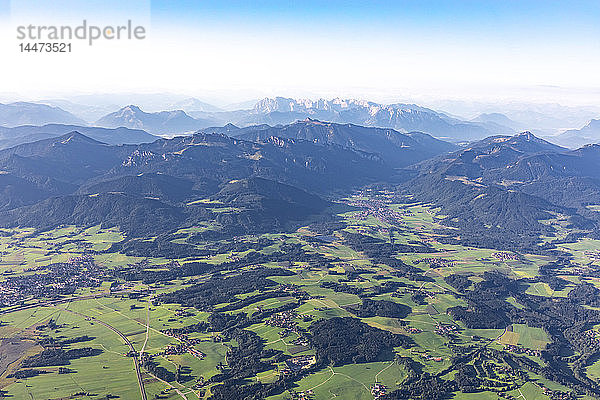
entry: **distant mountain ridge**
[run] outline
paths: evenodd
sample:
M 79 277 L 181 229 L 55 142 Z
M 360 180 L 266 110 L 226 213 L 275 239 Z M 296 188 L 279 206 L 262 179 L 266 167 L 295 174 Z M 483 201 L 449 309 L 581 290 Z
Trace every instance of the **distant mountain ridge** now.
M 195 131 L 204 127 L 209 126 L 211 121 L 206 121 L 191 117 L 182 110 L 164 111 L 153 113 L 149 113 L 142 111 L 138 106 L 130 105 L 103 117 L 96 122 L 97 126 L 112 128 L 124 127 L 132 129 L 140 129 L 151 133 L 160 135 L 171 134 L 178 134 Z
M 277 97 L 263 99 L 259 101 L 249 115 L 241 121 L 242 125 L 265 123 L 271 125 L 290 123 L 300 119 L 310 118 L 337 123 L 350 123 L 364 126 L 390 128 L 403 132 L 420 131 L 439 138 L 458 141 L 478 139 L 494 134 L 512 132 L 510 128 L 502 127 L 500 132 L 491 130 L 480 123 L 459 120 L 427 108 L 412 104 L 395 104 L 385 105 L 362 100 L 350 99 L 346 100 L 337 98 L 330 100 L 321 99 L 317 100 L 296 99 Z
M 91 125 L 108 128 L 125 127 L 131 129 L 140 129 L 155 135 L 166 136 L 189 134 L 199 129 L 231 123 L 241 127 L 264 124 L 272 125 L 287 124 L 308 118 L 337 123 L 348 123 L 369 127 L 390 128 L 403 133 L 419 131 L 443 139 L 455 142 L 461 142 L 475 140 L 495 134 L 514 133 L 514 127 L 508 127 L 496 121 L 482 120 L 465 121 L 415 104 L 383 104 L 359 99 L 296 99 L 280 97 L 260 99 L 252 108 L 235 110 L 223 110 L 193 97 L 172 96 L 162 99 L 154 95 L 134 96 L 146 106 L 132 103 L 107 114 L 128 96 L 121 95 L 111 98 L 107 95 L 101 97 L 100 103 L 93 105 L 89 104 L 94 97 L 85 96 L 71 100 L 50 100 L 33 103 L 15 103 L 8 105 L 0 105 L 0 125 L 11 127 L 22 125 L 45 125 L 54 123 L 84 126 L 88 125 L 83 119 L 96 121 Z M 65 111 L 60 106 L 73 112 Z
M 53 107 L 48 105 L 25 102 L 16 102 L 8 104 L 0 104 L 0 126 L 9 127 L 13 127 L 23 125 L 43 125 L 52 123 L 61 124 L 68 124 L 86 126 L 86 122 L 72 114 L 57 107 Z
M 165 110 L 182 110 L 189 114 L 191 112 L 214 112 L 223 111 L 219 108 L 197 98 L 186 95 L 178 95 L 167 93 L 145 93 L 141 94 L 131 93 L 127 94 L 123 93 L 107 93 L 103 94 L 93 94 L 68 96 L 64 98 L 39 100 L 34 102 L 59 107 L 91 123 L 110 113 L 120 109 L 130 104 L 134 104 L 148 112 L 157 112 Z
M 182 110 L 187 113 L 192 112 L 217 112 L 224 111 L 219 108 L 215 106 L 205 102 L 201 101 L 196 98 L 191 97 L 178 101 L 176 101 L 169 105 L 169 108 Z
M 360 99 L 298 99 L 282 97 L 270 97 L 231 105 L 220 108 L 194 97 L 164 93 L 148 94 L 110 94 L 71 96 L 66 99 L 50 99 L 0 105 L 0 126 L 13 127 L 23 125 L 45 125 L 54 123 L 84 126 L 90 124 L 107 128 L 125 127 L 144 130 L 152 134 L 166 137 L 191 133 L 199 129 L 231 123 L 240 127 L 265 124 L 272 126 L 288 124 L 308 118 L 337 123 L 394 129 L 403 133 L 419 131 L 455 143 L 465 143 L 500 134 L 507 136 L 526 129 L 566 147 L 576 148 L 585 144 L 597 142 L 598 134 L 584 131 L 577 135 L 574 128 L 565 132 L 565 127 L 578 126 L 584 121 L 598 116 L 596 107 L 564 107 L 557 104 L 526 104 L 508 103 L 503 106 L 480 103 L 456 108 L 461 102 L 444 101 L 434 102 L 439 107 L 456 112 L 455 115 L 415 104 L 401 103 L 384 104 Z M 478 115 L 468 119 L 456 115 Z
M 525 126 L 518 122 L 514 121 L 505 115 L 501 113 L 483 113 L 470 121 L 480 123 L 486 125 L 492 125 L 498 127 L 495 129 L 503 129 L 508 128 L 515 131 L 520 130 L 524 130 Z
M 12 128 L 8 128 L 0 127 L 0 150 L 22 144 L 59 136 L 76 131 L 81 133 L 91 138 L 104 143 L 116 145 L 123 144 L 135 144 L 151 142 L 159 138 L 142 130 L 132 129 L 121 127 L 112 129 L 96 127 L 58 124 L 48 124 L 41 126 L 24 125 Z
M 591 119 L 585 126 L 580 129 L 567 130 L 553 139 L 557 143 L 570 148 L 578 148 L 590 144 L 600 143 L 600 119 Z
M 376 113 L 380 107 L 389 107 L 399 109 L 430 112 L 434 112 L 432 110 L 412 104 L 403 104 L 399 103 L 386 106 L 373 102 L 364 100 L 335 98 L 331 100 L 323 99 L 311 100 L 313 99 L 298 99 L 279 97 L 273 98 L 263 98 L 256 103 L 253 109 L 254 113 L 287 112 L 303 112 L 326 111 L 339 111 L 363 108 L 369 109 L 371 114 Z
M 115 127 L 122 126 L 135 129 L 142 129 L 157 135 L 182 134 L 211 126 L 224 125 L 230 123 L 242 127 L 265 124 L 270 126 L 285 125 L 310 118 L 316 120 L 342 124 L 351 124 L 369 127 L 389 128 L 405 133 L 418 131 L 446 140 L 458 142 L 478 139 L 500 133 L 504 134 L 514 132 L 512 128 L 506 127 L 497 123 L 465 121 L 413 104 L 399 104 L 384 105 L 368 101 L 351 99 L 315 100 L 297 100 L 289 98 L 278 97 L 259 100 L 251 110 L 217 111 L 192 111 L 188 114 L 182 110 L 153 113 L 143 112 L 138 106 L 130 105 L 97 120 L 96 125 L 106 127 Z

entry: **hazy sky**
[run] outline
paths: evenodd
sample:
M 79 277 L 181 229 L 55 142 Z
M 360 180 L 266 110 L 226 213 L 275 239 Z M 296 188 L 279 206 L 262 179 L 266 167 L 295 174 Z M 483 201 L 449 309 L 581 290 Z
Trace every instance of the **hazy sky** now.
M 188 94 L 203 98 L 221 97 L 233 101 L 275 94 L 298 97 L 360 97 L 384 101 L 436 98 L 495 100 L 512 99 L 559 102 L 565 104 L 600 104 L 600 1 L 508 1 L 426 1 L 246 1 L 206 0 L 202 1 L 150 0 L 130 1 L 0 0 L 1 35 L 0 92 L 11 92 L 21 96 L 56 96 L 72 93 L 112 92 L 152 92 L 165 91 Z M 79 24 L 83 19 L 98 25 L 120 25 L 131 19 L 135 25 L 145 25 L 147 38 L 140 41 L 100 41 L 91 46 L 75 40 L 71 54 L 21 54 L 16 36 L 17 25 Z

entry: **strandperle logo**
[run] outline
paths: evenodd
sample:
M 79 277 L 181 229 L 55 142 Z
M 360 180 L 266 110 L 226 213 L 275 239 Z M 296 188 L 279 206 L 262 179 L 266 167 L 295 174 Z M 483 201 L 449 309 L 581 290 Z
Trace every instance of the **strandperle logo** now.
M 25 25 L 17 26 L 17 40 L 46 41 L 86 40 L 90 46 L 96 41 L 101 40 L 141 40 L 146 38 L 146 30 L 144 26 L 134 25 L 130 19 L 125 25 L 107 25 L 103 26 L 91 25 L 84 19 L 81 25 L 74 26 L 68 25 L 57 26 L 55 25 Z

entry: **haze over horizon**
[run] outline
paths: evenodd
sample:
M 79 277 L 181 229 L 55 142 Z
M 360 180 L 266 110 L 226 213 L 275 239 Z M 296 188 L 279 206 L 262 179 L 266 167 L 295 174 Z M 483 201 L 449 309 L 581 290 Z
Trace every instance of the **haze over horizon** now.
M 597 23 L 600 12 L 600 2 L 580 1 L 567 5 L 553 1 L 463 2 L 458 5 L 440 1 L 408 2 L 374 2 L 366 6 L 360 2 L 310 1 L 301 3 L 266 1 L 251 4 L 240 1 L 209 2 L 157 1 L 86 2 L 85 8 L 71 0 L 50 1 L 0 0 L 2 35 L 10 39 L 1 41 L 0 51 L 13 55 L 11 64 L 3 64 L 0 84 L 5 97 L 13 96 L 23 99 L 57 98 L 76 94 L 166 92 L 190 95 L 220 105 L 269 96 L 285 96 L 297 98 L 359 98 L 386 103 L 397 102 L 415 102 L 427 104 L 443 99 L 489 102 L 538 102 L 577 106 L 597 104 L 600 99 L 600 77 L 593 66 L 600 65 L 600 28 Z M 79 23 L 86 18 L 90 24 L 120 24 L 129 19 L 146 27 L 148 38 L 140 41 L 100 41 L 91 46 L 78 42 L 71 54 L 20 54 L 14 28 L 18 25 Z

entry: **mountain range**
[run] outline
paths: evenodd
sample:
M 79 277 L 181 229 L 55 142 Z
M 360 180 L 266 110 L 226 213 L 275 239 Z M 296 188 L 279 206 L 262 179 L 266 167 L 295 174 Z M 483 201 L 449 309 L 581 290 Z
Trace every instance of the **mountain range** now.
M 553 136 L 567 129 L 581 126 L 591 119 L 600 117 L 600 107 L 596 105 L 592 106 L 567 106 L 555 103 L 532 103 L 516 101 L 484 102 L 473 100 L 430 100 L 428 103 L 430 107 L 458 115 L 476 118 L 481 114 L 493 114 L 500 113 L 519 124 L 517 131 L 530 131 L 539 136 Z
M 421 200 L 434 203 L 442 207 L 445 215 L 445 224 L 458 227 L 469 233 L 468 243 L 489 246 L 502 246 L 535 249 L 540 236 L 554 231 L 553 226 L 542 221 L 563 219 L 576 231 L 593 231 L 597 236 L 600 216 L 592 206 L 600 203 L 600 145 L 590 145 L 574 151 L 558 146 L 536 137 L 527 131 L 515 136 L 496 136 L 477 142 L 466 148 L 453 153 L 428 160 L 413 167 L 419 175 L 405 184 L 405 190 Z
M 336 145 L 378 155 L 389 165 L 393 167 L 403 167 L 439 154 L 457 150 L 457 146 L 434 138 L 430 135 L 419 132 L 401 133 L 392 129 L 367 127 L 351 124 L 340 124 L 309 119 L 288 124 L 272 127 L 268 125 L 258 125 L 241 128 L 229 124 L 221 128 L 207 128 L 203 132 L 221 133 L 233 137 L 256 142 L 262 142 L 274 137 L 304 140 L 323 145 Z
M 225 111 L 194 98 L 173 98 L 169 101 L 163 100 L 166 108 L 155 110 L 158 104 L 152 96 L 149 101 L 146 97 L 140 98 L 148 107 L 131 104 L 119 107 L 117 103 L 121 98 L 117 97 L 95 105 L 79 104 L 66 100 L 49 100 L 44 103 L 15 103 L 11 105 L 13 112 L 0 113 L 0 126 L 41 125 L 52 123 L 72 124 L 82 126 L 89 125 L 83 120 L 92 121 L 91 125 L 109 128 L 125 127 L 132 129 L 140 129 L 156 135 L 167 136 L 190 133 L 203 128 L 231 123 L 241 127 L 266 124 L 273 126 L 284 125 L 308 118 L 343 124 L 347 123 L 370 127 L 389 128 L 405 133 L 419 131 L 440 138 L 456 142 L 479 139 L 493 134 L 514 132 L 513 128 L 500 124 L 498 119 L 466 121 L 434 110 L 412 104 L 397 104 L 385 105 L 372 102 L 352 99 L 314 100 L 300 100 L 280 97 L 260 99 L 251 109 L 245 108 Z M 31 110 L 41 110 L 36 114 L 31 116 Z M 72 112 L 65 111 L 57 106 L 58 105 Z M 247 103 L 238 106 L 247 108 Z
M 0 126 L 8 127 L 56 124 L 113 128 L 123 127 L 144 130 L 155 135 L 167 137 L 190 133 L 212 126 L 222 126 L 230 123 L 240 127 L 259 125 L 278 126 L 308 119 L 344 124 L 348 123 L 367 127 L 390 128 L 403 133 L 422 132 L 444 140 L 456 143 L 467 143 L 497 134 L 511 134 L 526 130 L 560 145 L 573 148 L 598 141 L 596 122 L 599 109 L 591 107 L 566 107 L 555 104 L 529 104 L 509 103 L 503 106 L 496 104 L 449 102 L 435 102 L 439 107 L 468 114 L 476 110 L 484 111 L 474 117 L 466 118 L 414 104 L 397 103 L 393 104 L 382 104 L 364 100 L 335 98 L 311 100 L 276 97 L 229 105 L 219 108 L 193 97 L 159 93 L 153 94 L 117 94 L 72 96 L 67 99 L 56 99 L 0 104 Z M 564 129 L 578 126 L 586 117 L 589 125 L 581 129 Z
M 539 249 L 540 237 L 556 231 L 556 220 L 566 224 L 575 232 L 598 234 L 600 222 L 600 145 L 588 145 L 576 150 L 569 150 L 525 132 L 512 136 L 495 135 L 461 148 L 419 132 L 404 133 L 388 128 L 377 128 L 307 119 L 286 125 L 237 127 L 231 124 L 202 130 L 190 135 L 156 139 L 142 131 L 87 128 L 91 137 L 78 132 L 58 133 L 72 128 L 61 125 L 39 128 L 39 132 L 50 131 L 54 136 L 0 150 L 0 220 L 4 226 L 22 225 L 43 228 L 64 224 L 94 224 L 117 225 L 131 235 L 155 234 L 197 224 L 212 224 L 215 233 L 241 234 L 245 232 L 267 230 L 269 224 L 283 228 L 326 210 L 330 200 L 368 184 L 398 185 L 411 199 L 441 206 L 444 226 L 460 228 L 467 234 L 457 236 L 449 227 L 444 233 L 449 241 L 491 247 Z M 113 138 L 117 131 L 126 135 L 140 135 L 148 143 L 108 144 L 99 140 L 103 136 Z
M 498 124 L 463 121 L 416 105 L 396 104 L 388 106 L 370 102 L 355 100 L 297 100 L 277 97 L 273 99 L 268 98 L 258 101 L 252 110 L 245 110 L 210 112 L 195 111 L 188 114 L 182 110 L 148 113 L 133 105 L 129 105 L 98 120 L 94 125 L 106 127 L 117 127 L 122 126 L 135 129 L 142 129 L 154 134 L 165 135 L 182 134 L 211 126 L 231 123 L 243 127 L 255 125 L 285 125 L 308 118 L 344 124 L 350 124 L 373 127 L 389 128 L 403 132 L 421 131 L 437 137 L 454 141 L 469 140 L 485 137 L 493 133 L 509 133 L 513 130 Z
M 222 111 L 220 108 L 202 101 L 196 98 L 183 95 L 177 95 L 165 93 L 127 94 L 109 93 L 111 94 L 97 94 L 69 96 L 65 99 L 48 99 L 35 101 L 36 103 L 45 104 L 55 107 L 61 108 L 81 118 L 90 124 L 104 116 L 121 108 L 129 104 L 134 104 L 148 112 L 157 112 L 167 110 L 182 110 L 187 113 L 194 112 L 215 112 Z
M 3 226 L 34 226 L 42 229 L 62 224 L 94 224 L 117 225 L 132 235 L 157 233 L 183 226 L 212 221 L 224 229 L 261 230 L 274 226 L 285 227 L 289 223 L 323 211 L 329 204 L 320 196 L 329 196 L 365 184 L 394 178 L 394 171 L 377 155 L 333 144 L 325 145 L 295 139 L 272 137 L 260 143 L 256 143 L 219 134 L 200 133 L 171 139 L 160 139 L 151 143 L 131 145 L 111 145 L 100 142 L 77 132 L 0 150 L 0 220 Z

